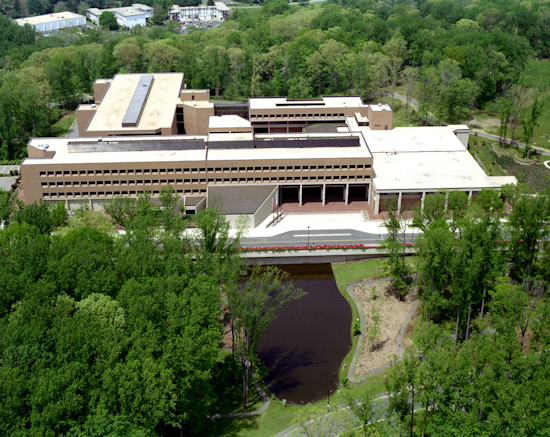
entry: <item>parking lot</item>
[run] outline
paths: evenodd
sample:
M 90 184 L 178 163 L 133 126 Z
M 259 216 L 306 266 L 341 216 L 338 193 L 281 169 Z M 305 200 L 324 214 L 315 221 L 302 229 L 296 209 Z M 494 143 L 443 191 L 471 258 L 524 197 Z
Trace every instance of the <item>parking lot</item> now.
M 190 29 L 194 28 L 201 28 L 207 30 L 217 27 L 223 24 L 223 21 L 205 20 L 190 20 L 182 23 L 182 28 L 180 33 L 184 33 L 189 32 Z
M 17 171 L 15 172 L 19 173 L 19 165 L 0 165 L 0 175 L 5 175 L 9 176 L 10 175 L 10 171 Z

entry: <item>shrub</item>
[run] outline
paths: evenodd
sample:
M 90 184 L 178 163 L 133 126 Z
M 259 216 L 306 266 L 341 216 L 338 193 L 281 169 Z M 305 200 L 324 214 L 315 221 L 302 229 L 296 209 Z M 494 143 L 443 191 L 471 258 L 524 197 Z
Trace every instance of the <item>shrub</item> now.
M 354 321 L 352 329 L 353 335 L 354 336 L 356 336 L 361 334 L 360 323 L 360 319 L 358 318 Z

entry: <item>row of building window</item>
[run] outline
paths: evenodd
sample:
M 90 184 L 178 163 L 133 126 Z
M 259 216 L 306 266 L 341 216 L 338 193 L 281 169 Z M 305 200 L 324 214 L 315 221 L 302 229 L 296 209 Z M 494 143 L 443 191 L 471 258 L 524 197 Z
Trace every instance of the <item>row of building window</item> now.
M 43 198 L 70 197 L 78 197 L 99 196 L 97 197 L 109 196 L 128 195 L 135 196 L 139 195 L 143 191 L 91 191 L 89 192 L 59 192 L 43 193 Z M 194 195 L 206 195 L 206 189 L 200 190 L 177 190 L 177 193 L 181 194 Z M 151 192 L 153 196 L 160 194 L 160 191 L 156 190 Z
M 186 168 L 184 169 L 150 169 L 106 170 L 80 170 L 48 171 L 40 171 L 40 176 L 44 177 L 51 176 L 96 176 L 113 175 L 168 174 L 177 174 L 204 173 L 207 168 Z M 344 170 L 356 170 L 369 169 L 371 165 L 358 164 L 360 165 L 322 165 L 300 166 L 266 166 L 244 167 L 207 167 L 208 172 L 234 172 L 257 171 L 321 171 Z
M 318 118 L 341 118 L 345 117 L 345 113 L 319 113 L 313 114 L 250 114 L 250 120 L 261 119 L 259 120 L 268 119 L 293 118 L 311 118 L 309 119 Z
M 74 181 L 42 182 L 42 188 L 65 187 L 96 186 L 142 185 L 177 184 L 195 184 L 216 183 L 233 183 L 256 182 L 293 182 L 308 181 L 359 180 L 370 179 L 370 175 L 364 175 L 342 176 L 339 175 L 335 176 L 313 176 L 295 177 L 291 176 L 271 177 L 239 178 L 219 178 L 197 179 L 146 180 L 100 181 Z

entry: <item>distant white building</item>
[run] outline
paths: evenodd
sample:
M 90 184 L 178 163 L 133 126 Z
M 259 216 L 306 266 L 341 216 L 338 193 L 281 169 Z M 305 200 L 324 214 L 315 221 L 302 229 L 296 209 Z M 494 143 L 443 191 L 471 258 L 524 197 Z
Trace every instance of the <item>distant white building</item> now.
M 58 13 L 55 13 L 38 16 L 22 18 L 14 20 L 17 23 L 22 26 L 29 24 L 34 27 L 37 31 L 45 34 L 58 33 L 60 29 L 78 27 L 84 27 L 86 24 L 86 17 L 70 12 L 62 12 Z
M 230 13 L 230 9 L 224 2 L 215 2 L 213 6 L 205 6 L 205 5 L 185 7 L 181 7 L 177 5 L 173 5 L 173 6 L 169 13 L 169 19 L 179 21 L 181 22 L 191 20 L 201 20 L 208 21 L 212 20 L 223 21 L 227 19 Z
M 132 28 L 138 25 L 143 27 L 146 26 L 146 20 L 152 18 L 153 14 L 153 7 L 138 3 L 127 7 L 104 9 L 93 8 L 87 9 L 87 18 L 94 23 L 99 25 L 99 18 L 102 13 L 106 11 L 111 12 L 115 15 L 118 25 L 125 28 Z

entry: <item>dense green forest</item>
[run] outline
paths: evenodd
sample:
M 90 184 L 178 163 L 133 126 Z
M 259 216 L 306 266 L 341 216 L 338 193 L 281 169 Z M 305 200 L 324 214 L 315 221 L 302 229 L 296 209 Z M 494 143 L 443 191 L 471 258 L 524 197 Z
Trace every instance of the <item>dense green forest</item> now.
M 290 6 L 283 0 L 266 0 L 258 10 L 235 9 L 224 26 L 207 31 L 199 30 L 180 36 L 174 26 L 149 28 L 117 33 L 88 28 L 83 34 L 69 31 L 56 36 L 40 37 L 27 27 L 20 27 L 0 15 L 0 136 L 2 143 L 0 159 L 24 155 L 24 145 L 30 136 L 48 135 L 51 124 L 63 109 L 74 108 L 77 103 L 91 98 L 92 84 L 96 78 L 111 77 L 118 72 L 155 72 L 184 71 L 189 88 L 210 88 L 213 96 L 234 100 L 257 96 L 287 95 L 293 99 L 335 94 L 358 94 L 368 100 L 385 93 L 393 93 L 396 86 L 403 86 L 402 93 L 415 96 L 421 106 L 416 117 L 426 123 L 429 114 L 434 114 L 443 122 L 455 123 L 466 119 L 473 108 L 492 108 L 514 125 L 522 125 L 523 113 L 536 94 L 545 91 L 524 86 L 523 73 L 527 61 L 533 57 L 547 57 L 550 46 L 550 5 L 539 1 L 462 2 L 452 1 L 390 2 L 359 1 L 325 2 L 321 8 Z
M 206 415 L 221 412 L 235 394 L 225 392 L 236 386 L 237 399 L 246 399 L 250 382 L 240 391 L 238 381 L 245 377 L 250 379 L 251 365 L 256 363 L 255 346 L 264 324 L 269 324 L 276 309 L 287 300 L 299 296 L 289 285 L 281 286 L 282 274 L 272 269 L 250 269 L 244 285 L 238 253 L 239 233 L 232 239 L 228 233 L 229 225 L 223 216 L 208 208 L 192 220 L 172 207 L 179 201 L 172 190 L 163 190 L 162 208 L 154 205 L 146 193 L 135 201 L 117 198 L 105 206 L 114 218 L 82 208 L 70 218 L 61 203 L 52 208 L 43 203 L 26 206 L 0 199 L 4 229 L 0 230 L 0 275 L 2 282 L 0 299 L 0 434 L 7 436 L 144 436 L 167 435 L 205 435 L 212 423 Z M 246 337 L 235 336 L 235 355 L 243 365 L 224 365 L 233 360 L 231 355 L 222 353 L 221 344 L 226 320 L 239 332 L 246 332 Z M 123 222 L 125 234 L 119 237 L 115 227 Z M 276 296 L 271 295 L 273 288 L 285 290 Z M 185 237 L 182 231 L 187 228 L 193 229 Z
M 0 232 L 0 434 L 14 436 L 104 436 L 235 435 L 207 416 L 236 409 L 227 398 L 248 404 L 253 369 L 263 373 L 254 350 L 260 335 L 283 302 L 300 297 L 300 292 L 282 284 L 285 277 L 274 269 L 248 269 L 239 263 L 239 233 L 231 239 L 227 220 L 209 208 L 192 219 L 174 208 L 179 200 L 169 187 L 161 195 L 162 208 L 152 203 L 146 192 L 137 199 L 117 198 L 104 204 L 109 215 L 81 208 L 70 217 L 61 202 L 53 207 L 42 203 L 26 206 L 0 196 L 0 214 L 5 226 Z M 549 432 L 550 342 L 550 304 L 548 288 L 550 273 L 547 220 L 550 215 L 550 194 L 545 192 L 533 197 L 527 186 L 505 186 L 502 193 L 513 210 L 508 213 L 499 192 L 484 189 L 472 203 L 463 192 L 442 193 L 427 197 L 424 212 L 415 214 L 413 223 L 424 231 L 416 241 L 418 271 L 407 271 L 402 244 L 408 222 L 387 222 L 389 236 L 382 250 L 389 252 L 388 265 L 397 296 L 411 291 L 409 275 L 417 275 L 422 317 L 417 335 L 403 362 L 396 362 L 385 380 L 385 389 L 393 394 L 383 412 L 373 401 L 368 383 L 364 392 L 350 391 L 348 395 L 355 427 L 383 414 L 387 419 L 378 423 L 378 436 L 419 435 L 545 436 Z M 332 426 L 335 432 L 315 431 L 307 435 L 341 435 L 340 413 L 311 422 L 319 405 L 300 410 L 297 419 L 303 426 Z M 235 356 L 223 352 L 222 341 L 235 345 Z M 227 326 L 234 326 L 233 335 L 227 336 Z

